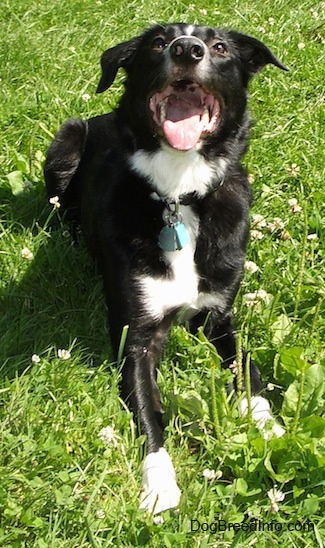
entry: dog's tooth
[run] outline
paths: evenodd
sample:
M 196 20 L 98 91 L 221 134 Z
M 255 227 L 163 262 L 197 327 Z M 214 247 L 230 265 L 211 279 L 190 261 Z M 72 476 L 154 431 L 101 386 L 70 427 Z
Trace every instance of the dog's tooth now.
M 160 122 L 163 123 L 166 119 L 167 114 L 166 111 L 166 101 L 164 101 L 160 103 Z
M 209 110 L 207 106 L 204 106 L 201 117 L 201 119 L 204 123 L 204 125 L 208 125 L 210 121 L 210 117 Z

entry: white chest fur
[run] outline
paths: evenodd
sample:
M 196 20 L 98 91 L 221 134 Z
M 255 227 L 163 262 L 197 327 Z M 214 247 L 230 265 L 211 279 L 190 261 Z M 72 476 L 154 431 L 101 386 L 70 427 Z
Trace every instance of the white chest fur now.
M 190 206 L 181 206 L 180 211 L 190 236 L 190 244 L 180 250 L 164 253 L 166 263 L 170 265 L 171 274 L 169 278 L 164 277 L 142 276 L 137 278 L 136 282 L 141 294 L 145 310 L 154 319 L 161 319 L 165 314 L 174 309 L 185 308 L 189 310 L 189 314 L 198 310 L 215 306 L 222 310 L 225 305 L 220 295 L 213 293 L 205 293 L 199 292 L 199 277 L 194 259 L 197 237 L 199 229 L 199 220 Z M 129 159 L 132 169 L 149 180 L 152 186 L 159 196 L 173 200 L 179 200 L 182 195 L 195 192 L 198 197 L 206 195 L 214 181 L 223 179 L 227 166 L 227 160 L 220 158 L 211 164 L 195 149 L 185 152 L 177 151 L 162 143 L 160 149 L 151 153 L 140 149 Z
M 139 286 L 146 311 L 155 319 L 159 319 L 172 309 L 187 305 L 188 306 L 194 306 L 198 296 L 198 285 L 199 279 L 194 261 L 194 257 L 198 227 L 198 220 L 189 206 L 181 206 L 180 211 L 190 236 L 190 242 L 187 246 L 180 250 L 174 251 L 164 251 L 165 262 L 171 266 L 171 277 L 162 277 L 143 276 L 138 279 Z
M 194 259 L 197 235 L 199 230 L 199 221 L 190 206 L 181 206 L 180 210 L 182 214 L 184 223 L 189 231 L 190 237 L 190 243 L 181 250 L 164 252 L 166 263 L 170 265 L 171 272 L 171 276 L 167 278 L 165 277 L 141 276 L 136 281 L 140 291 L 145 310 L 153 319 L 157 320 L 161 319 L 169 312 L 174 309 L 185 309 L 188 316 L 204 308 L 210 308 L 217 305 L 220 310 L 225 306 L 220 295 L 215 293 L 204 293 L 199 291 L 199 276 Z
M 180 251 L 172 252 L 165 252 L 165 256 L 173 254 L 175 257 L 169 261 L 171 266 L 172 274 L 171 278 L 154 277 L 148 276 L 141 277 L 138 281 L 146 311 L 156 320 L 160 319 L 167 313 L 173 309 L 184 307 L 189 308 L 196 308 L 196 304 L 198 299 L 198 277 L 193 259 L 193 252 L 190 245 Z
M 131 166 L 135 171 L 149 179 L 153 187 L 161 197 L 177 200 L 180 196 L 194 192 L 200 197 L 204 196 L 210 188 L 212 181 L 216 179 L 221 181 L 224 177 L 227 165 L 227 161 L 221 157 L 212 165 L 195 149 L 185 152 L 175 151 L 163 143 L 158 151 L 151 153 L 140 150 L 133 155 L 130 160 Z

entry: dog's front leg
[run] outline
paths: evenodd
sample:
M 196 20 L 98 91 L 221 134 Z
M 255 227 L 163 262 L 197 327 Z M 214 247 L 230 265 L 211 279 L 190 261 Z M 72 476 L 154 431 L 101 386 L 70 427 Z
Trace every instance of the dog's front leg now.
M 159 391 L 156 380 L 156 376 L 164 340 L 169 328 L 170 320 L 152 328 L 152 333 L 150 338 L 142 332 L 142 337 L 135 337 L 129 332 L 131 343 L 126 350 L 127 356 L 122 372 L 122 395 L 134 414 L 141 433 L 147 435 L 147 453 L 142 466 L 142 490 L 139 508 L 144 509 L 151 513 L 156 514 L 178 506 L 180 495 L 180 491 L 177 485 L 175 471 L 170 457 L 163 445 L 162 412 Z M 141 338 L 141 343 L 133 344 Z

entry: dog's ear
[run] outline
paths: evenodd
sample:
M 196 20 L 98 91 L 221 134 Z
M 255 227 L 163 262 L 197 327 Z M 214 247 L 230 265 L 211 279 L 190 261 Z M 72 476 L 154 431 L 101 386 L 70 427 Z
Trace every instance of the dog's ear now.
M 229 34 L 236 46 L 245 71 L 247 75 L 248 79 L 260 71 L 268 64 L 272 64 L 284 71 L 288 71 L 288 69 L 280 62 L 266 45 L 260 41 L 252 37 L 234 31 L 230 31 Z
M 101 93 L 110 87 L 112 84 L 120 67 L 127 69 L 135 53 L 140 40 L 141 36 L 132 38 L 131 40 L 122 43 L 105 51 L 101 57 L 101 61 L 102 75 L 96 91 L 96 93 Z

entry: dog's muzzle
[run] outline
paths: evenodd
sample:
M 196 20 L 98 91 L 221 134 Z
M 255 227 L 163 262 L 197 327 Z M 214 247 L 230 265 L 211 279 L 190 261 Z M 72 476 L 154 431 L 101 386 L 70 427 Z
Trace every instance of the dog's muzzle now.
M 205 43 L 196 36 L 183 35 L 174 39 L 167 48 L 166 53 L 171 63 L 170 74 L 176 78 L 166 83 L 166 87 L 161 89 L 151 96 L 149 102 L 149 109 L 158 135 L 162 136 L 169 145 L 176 150 L 187 151 L 196 147 L 206 137 L 215 131 L 220 121 L 221 105 L 220 100 L 201 83 L 204 72 L 204 67 L 200 68 L 200 83 L 196 78 L 198 64 L 208 58 L 209 51 Z
M 203 41 L 196 37 L 192 36 L 182 36 L 175 39 L 170 43 L 169 47 L 169 51 L 171 58 L 174 62 L 178 64 L 191 63 L 198 63 L 204 58 L 206 47 Z

